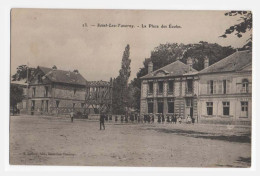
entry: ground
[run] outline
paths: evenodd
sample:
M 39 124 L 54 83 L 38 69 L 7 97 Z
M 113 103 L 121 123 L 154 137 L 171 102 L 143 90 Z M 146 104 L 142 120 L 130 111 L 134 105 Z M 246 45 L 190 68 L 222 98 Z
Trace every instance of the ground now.
M 251 126 L 245 126 L 219 125 L 207 124 L 159 124 L 113 123 L 115 122 L 106 123 L 106 130 L 99 130 L 99 122 L 80 119 L 75 119 L 73 124 L 69 118 L 26 116 L 10 116 L 10 164 L 19 165 L 74 165 L 97 166 L 139 166 L 184 167 L 250 167 L 251 163 Z

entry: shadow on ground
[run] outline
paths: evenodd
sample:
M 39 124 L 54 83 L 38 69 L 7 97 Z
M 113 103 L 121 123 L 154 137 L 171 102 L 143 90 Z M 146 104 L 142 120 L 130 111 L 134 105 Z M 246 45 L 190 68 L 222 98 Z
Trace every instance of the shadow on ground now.
M 154 130 L 158 132 L 167 133 L 168 133 L 185 136 L 190 137 L 208 139 L 215 140 L 219 140 L 231 142 L 246 143 L 251 143 L 251 136 L 249 133 L 245 133 L 240 135 L 221 135 L 216 133 L 212 133 L 200 132 L 191 130 L 173 129 L 158 129 L 148 128 L 148 130 Z

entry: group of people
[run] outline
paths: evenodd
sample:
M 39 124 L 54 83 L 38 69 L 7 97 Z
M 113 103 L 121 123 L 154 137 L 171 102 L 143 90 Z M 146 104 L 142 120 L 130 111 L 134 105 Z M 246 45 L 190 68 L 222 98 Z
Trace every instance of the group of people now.
M 195 122 L 195 118 L 189 115 L 185 118 L 187 119 L 180 118 L 182 117 L 177 114 L 172 114 L 166 115 L 162 114 L 158 114 L 157 117 L 157 122 L 160 123 L 171 123 L 178 124 L 176 123 L 182 124 L 180 123 L 194 124 Z M 142 123 L 154 123 L 155 121 L 155 119 L 154 114 L 145 114 L 142 119 L 139 114 L 132 114 L 128 115 L 121 115 L 119 120 L 119 116 L 116 115 L 114 121 L 115 119 L 115 122 L 121 121 L 121 123 L 127 123 L 128 121 Z M 102 114 L 100 116 L 100 131 L 102 128 L 105 129 L 105 121 L 112 121 L 112 115 Z

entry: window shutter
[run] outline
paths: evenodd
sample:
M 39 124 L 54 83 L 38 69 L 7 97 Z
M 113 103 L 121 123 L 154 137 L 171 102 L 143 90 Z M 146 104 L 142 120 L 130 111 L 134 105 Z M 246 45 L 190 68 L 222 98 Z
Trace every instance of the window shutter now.
M 210 81 L 207 81 L 207 94 L 210 94 Z
M 216 94 L 217 81 L 213 81 L 213 94 Z
M 222 83 L 222 81 L 218 81 L 218 93 L 221 94 L 222 94 L 223 81 Z

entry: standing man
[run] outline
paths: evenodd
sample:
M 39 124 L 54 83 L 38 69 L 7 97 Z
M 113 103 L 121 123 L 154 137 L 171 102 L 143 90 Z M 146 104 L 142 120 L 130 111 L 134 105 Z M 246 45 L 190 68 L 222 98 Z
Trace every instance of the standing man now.
M 103 114 L 104 113 L 100 114 L 100 130 L 102 130 L 102 125 L 104 130 L 105 130 L 105 124 L 104 123 L 105 119 L 105 115 Z

